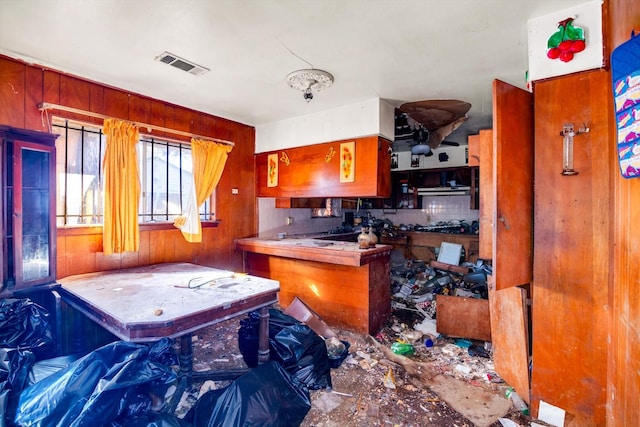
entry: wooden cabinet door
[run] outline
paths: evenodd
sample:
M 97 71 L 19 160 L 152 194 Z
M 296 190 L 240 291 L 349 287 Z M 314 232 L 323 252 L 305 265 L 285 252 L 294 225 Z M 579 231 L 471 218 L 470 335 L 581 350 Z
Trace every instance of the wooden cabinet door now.
M 490 189 L 481 181 L 480 187 L 486 197 L 481 203 L 481 241 L 490 240 L 493 274 L 489 281 L 489 293 L 492 343 L 494 347 L 494 365 L 497 373 L 528 402 L 530 401 L 528 365 L 529 357 L 526 291 L 515 286 L 529 284 L 532 280 L 533 256 L 532 244 L 534 152 L 533 117 L 532 94 L 495 79 L 493 86 L 493 132 L 485 135 L 485 150 L 481 151 L 481 174 L 485 159 L 491 163 L 491 176 Z M 492 136 L 491 148 L 486 147 L 488 135 Z
M 468 135 L 468 166 L 472 167 L 473 166 L 480 166 L 480 135 Z
M 575 426 L 599 425 L 639 425 L 637 403 L 640 397 L 640 367 L 637 342 L 640 298 L 637 279 L 628 277 L 625 283 L 611 271 L 612 253 L 620 245 L 625 248 L 638 247 L 638 212 L 640 188 L 637 181 L 632 192 L 631 205 L 622 205 L 619 213 L 614 206 L 621 194 L 611 192 L 614 173 L 621 179 L 617 157 L 610 73 L 606 70 L 594 70 L 536 83 L 536 103 L 535 198 L 534 235 L 535 251 L 532 317 L 533 321 L 532 352 L 534 363 L 531 382 L 534 415 L 538 400 L 552 402 L 572 415 Z M 562 176 L 563 139 L 560 135 L 564 124 L 573 121 L 576 129 L 587 124 L 590 131 L 574 136 L 574 165 L 578 175 Z M 635 414 L 635 418 L 610 424 L 605 418 L 607 398 L 634 401 L 626 410 Z M 612 340 L 612 321 L 625 323 L 632 332 L 628 342 Z M 632 387 L 607 391 L 609 374 L 623 377 Z M 624 218 L 629 220 L 623 224 L 623 241 L 614 241 L 611 231 L 612 222 Z M 628 268 L 637 268 L 637 259 L 632 252 L 616 252 L 631 263 Z M 612 311 L 612 302 L 621 299 L 630 304 L 622 312 Z M 610 360 L 612 349 L 629 354 L 626 358 Z M 628 284 L 636 293 L 628 293 L 623 289 Z M 616 367 L 607 373 L 607 361 Z
M 28 290 L 38 285 L 48 285 L 54 283 L 56 276 L 56 228 L 55 143 L 56 135 L 4 126 L 0 126 L 0 148 L 2 148 L 2 165 L 4 173 L 4 179 L 2 183 L 2 235 L 2 263 L 3 279 L 0 288 L 0 297 L 13 295 L 14 292 Z
M 493 130 L 482 130 L 479 134 L 479 157 L 480 161 L 479 172 L 479 179 L 480 183 L 479 188 L 479 258 L 484 259 L 493 259 L 493 216 L 494 209 L 493 196 L 494 183 L 493 172 Z
M 493 194 L 493 244 L 493 274 L 497 290 L 530 283 L 532 279 L 533 263 L 533 228 L 534 137 L 533 126 L 533 98 L 531 93 L 495 79 L 493 86 L 493 174 L 494 183 Z

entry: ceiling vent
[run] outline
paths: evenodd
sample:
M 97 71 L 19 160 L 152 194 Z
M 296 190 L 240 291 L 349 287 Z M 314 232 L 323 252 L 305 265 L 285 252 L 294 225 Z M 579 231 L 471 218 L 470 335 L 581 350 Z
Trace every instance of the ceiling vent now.
M 156 60 L 174 67 L 194 75 L 201 75 L 209 71 L 209 69 L 191 62 L 171 53 L 165 51 L 160 55 L 156 57 Z

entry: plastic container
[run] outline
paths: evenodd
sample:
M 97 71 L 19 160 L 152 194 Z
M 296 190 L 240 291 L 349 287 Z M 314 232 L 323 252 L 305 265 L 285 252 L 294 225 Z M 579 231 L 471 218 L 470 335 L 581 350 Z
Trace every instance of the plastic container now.
M 505 395 L 512 403 L 515 409 L 516 409 L 520 412 L 525 415 L 529 415 L 529 409 L 527 405 L 518 393 L 511 387 L 505 392 Z
M 341 354 L 333 356 L 329 354 L 329 362 L 330 368 L 335 369 L 339 367 L 345 359 L 349 353 L 350 343 L 346 341 L 341 340 L 341 341 L 344 345 L 344 349 Z

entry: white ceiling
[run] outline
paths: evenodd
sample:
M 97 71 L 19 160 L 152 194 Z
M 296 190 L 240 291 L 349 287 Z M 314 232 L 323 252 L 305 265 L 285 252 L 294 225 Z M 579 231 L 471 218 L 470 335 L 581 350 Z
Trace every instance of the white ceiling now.
M 485 122 L 491 115 L 491 87 L 494 77 L 524 88 L 527 65 L 527 20 L 581 4 L 586 0 L 129 0 L 0 0 L 0 53 L 144 95 L 255 126 L 381 97 L 396 107 L 405 102 L 436 99 L 458 99 L 472 103 L 469 124 Z M 293 70 L 312 67 L 328 71 L 336 77 L 333 86 L 315 94 L 313 100 L 307 104 L 300 91 L 289 88 L 284 77 Z M 210 69 L 205 75 L 195 76 L 153 60 L 165 50 Z

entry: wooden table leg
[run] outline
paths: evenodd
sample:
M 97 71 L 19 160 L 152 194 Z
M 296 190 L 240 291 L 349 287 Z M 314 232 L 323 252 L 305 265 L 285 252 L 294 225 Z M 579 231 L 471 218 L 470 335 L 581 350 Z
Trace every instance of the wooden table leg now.
M 190 385 L 192 377 L 193 369 L 193 357 L 192 334 L 188 333 L 180 337 L 180 353 L 178 357 L 179 360 L 180 376 L 187 379 L 187 384 Z
M 192 334 L 188 333 L 180 337 L 180 353 L 178 354 L 179 370 L 176 386 L 176 389 L 168 404 L 167 412 L 173 415 L 182 397 L 183 393 L 191 387 L 193 374 L 193 357 Z
M 258 364 L 262 364 L 268 362 L 270 357 L 269 350 L 269 311 L 268 307 L 263 307 L 259 309 L 259 335 L 258 358 Z
M 193 372 L 193 357 L 192 334 L 188 333 L 180 337 L 180 354 L 178 355 L 179 367 L 179 373 L 177 383 L 177 388 L 168 405 L 168 413 L 174 413 L 181 398 L 184 391 L 190 387 L 194 378 L 201 380 L 211 379 L 212 380 L 234 380 L 249 371 L 246 369 L 241 369 L 222 371 Z M 261 364 L 268 362 L 270 358 L 269 341 L 269 307 L 263 307 L 259 309 L 259 330 L 258 353 L 258 363 Z

